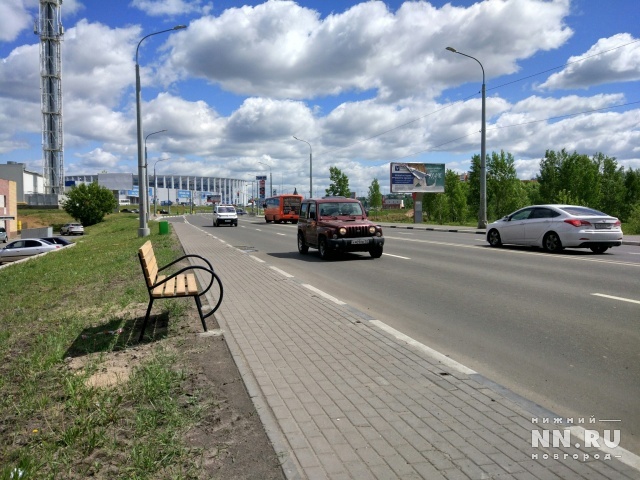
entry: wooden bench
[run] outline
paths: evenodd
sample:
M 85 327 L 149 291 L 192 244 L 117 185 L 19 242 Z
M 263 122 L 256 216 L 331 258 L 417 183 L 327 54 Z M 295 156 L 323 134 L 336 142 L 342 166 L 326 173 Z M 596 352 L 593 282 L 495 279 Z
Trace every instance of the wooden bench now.
M 196 303 L 204 331 L 207 331 L 205 319 L 216 311 L 222 302 L 223 294 L 223 289 L 221 281 L 214 271 L 210 261 L 199 255 L 185 255 L 159 269 L 151 241 L 148 241 L 138 249 L 138 255 L 145 279 L 149 295 L 149 302 L 139 339 L 142 341 L 153 303 L 155 299 L 168 298 L 193 297 Z M 207 314 L 203 314 L 201 297 L 208 292 L 216 281 L 219 288 L 219 297 L 214 307 Z M 168 275 L 159 275 L 162 271 L 183 260 L 191 258 L 199 259 L 207 265 L 192 265 L 180 269 L 176 272 Z M 199 290 L 195 270 L 204 270 L 210 277 L 209 283 L 204 290 Z

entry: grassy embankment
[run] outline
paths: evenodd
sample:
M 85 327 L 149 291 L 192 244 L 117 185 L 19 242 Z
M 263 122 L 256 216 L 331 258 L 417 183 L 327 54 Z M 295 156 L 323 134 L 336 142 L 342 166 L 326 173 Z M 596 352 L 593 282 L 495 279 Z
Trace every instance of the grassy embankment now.
M 153 342 L 138 344 L 137 337 L 148 299 L 136 252 L 145 240 L 137 237 L 137 215 L 108 215 L 104 223 L 86 228 L 85 236 L 75 238 L 75 246 L 0 269 L 0 359 L 0 479 L 169 478 L 197 478 L 199 453 L 182 444 L 183 432 L 197 421 L 199 411 L 216 399 L 182 398 L 180 385 L 186 374 L 180 368 L 180 358 L 169 342 L 189 308 L 189 299 L 158 302 L 159 320 L 167 326 L 163 333 L 154 332 Z M 139 364 L 113 385 L 98 387 L 91 381 L 104 369 L 104 362 L 115 352 L 128 354 L 131 359 L 142 358 Z M 63 211 L 20 210 L 19 216 L 26 228 L 55 225 L 54 233 L 58 233 L 59 225 L 71 220 Z M 159 264 L 165 264 L 182 254 L 173 235 L 159 236 L 157 225 L 150 233 Z

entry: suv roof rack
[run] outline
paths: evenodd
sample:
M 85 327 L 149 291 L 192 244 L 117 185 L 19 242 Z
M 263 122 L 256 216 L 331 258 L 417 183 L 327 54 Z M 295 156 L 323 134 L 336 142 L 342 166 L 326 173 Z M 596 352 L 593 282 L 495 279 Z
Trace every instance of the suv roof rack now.
M 348 198 L 343 196 L 337 195 L 329 195 L 327 196 L 323 196 L 322 199 L 337 198 Z

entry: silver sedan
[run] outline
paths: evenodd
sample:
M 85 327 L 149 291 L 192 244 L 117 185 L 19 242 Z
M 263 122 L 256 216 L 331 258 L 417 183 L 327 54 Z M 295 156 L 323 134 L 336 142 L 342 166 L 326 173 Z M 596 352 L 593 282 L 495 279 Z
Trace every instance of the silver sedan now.
M 53 244 L 41 239 L 25 239 L 23 240 L 16 240 L 10 243 L 0 250 L 0 264 L 8 262 L 12 262 L 61 248 L 63 245 Z
M 541 247 L 550 252 L 558 252 L 565 248 L 589 248 L 595 253 L 602 254 L 611 247 L 622 245 L 623 234 L 620 221 L 616 218 L 588 207 L 571 205 L 548 204 L 529 206 L 521 209 L 487 226 L 487 242 L 495 248 L 505 244 L 524 245 Z

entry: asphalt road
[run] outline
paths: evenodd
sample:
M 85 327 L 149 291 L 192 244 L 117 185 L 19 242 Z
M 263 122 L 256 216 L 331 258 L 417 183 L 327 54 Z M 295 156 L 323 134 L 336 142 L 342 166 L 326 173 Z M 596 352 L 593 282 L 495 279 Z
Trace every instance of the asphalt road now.
M 619 428 L 622 436 L 620 446 L 640 455 L 640 246 L 623 246 L 612 249 L 603 255 L 595 255 L 587 250 L 567 250 L 559 255 L 528 248 L 489 248 L 481 235 L 394 229 L 387 229 L 384 256 L 377 260 L 364 253 L 349 254 L 337 261 L 322 261 L 313 249 L 304 257 L 297 252 L 295 224 L 266 224 L 262 218 L 240 217 L 239 227 L 211 227 L 210 216 L 189 217 L 191 222 L 211 228 L 212 234 L 294 276 L 297 280 L 314 286 L 463 364 L 520 395 L 564 417 L 621 420 L 605 428 Z

